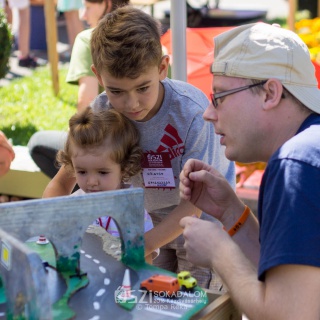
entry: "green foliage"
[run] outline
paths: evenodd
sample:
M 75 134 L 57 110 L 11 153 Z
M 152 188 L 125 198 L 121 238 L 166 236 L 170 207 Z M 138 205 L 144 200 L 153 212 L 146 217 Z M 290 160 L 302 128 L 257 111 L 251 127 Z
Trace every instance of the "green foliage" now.
M 5 13 L 3 9 L 0 9 L 0 62 L 0 79 L 4 77 L 6 77 L 5 76 L 9 70 L 9 59 L 11 51 L 12 43 L 12 35 L 9 26 L 7 22 Z
M 78 86 L 67 84 L 65 81 L 67 70 L 66 68 L 60 68 L 59 73 L 59 77 L 60 91 L 58 96 L 54 96 L 51 79 L 50 72 L 46 66 L 35 70 L 31 76 L 14 80 L 7 86 L 0 88 L 0 128 L 12 142 L 15 145 L 27 145 L 31 135 L 37 131 L 44 130 L 62 130 L 66 131 L 68 128 L 68 120 L 76 111 L 77 92 Z

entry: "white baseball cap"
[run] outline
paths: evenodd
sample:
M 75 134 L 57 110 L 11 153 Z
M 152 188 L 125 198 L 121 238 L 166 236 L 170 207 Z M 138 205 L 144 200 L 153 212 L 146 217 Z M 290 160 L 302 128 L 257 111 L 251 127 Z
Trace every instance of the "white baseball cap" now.
M 259 22 L 236 27 L 219 35 L 214 38 L 214 61 L 211 67 L 211 72 L 215 75 L 221 75 L 252 79 L 259 79 L 263 80 L 271 78 L 279 79 L 285 88 L 294 96 L 308 108 L 317 113 L 320 113 L 320 92 L 315 74 L 315 68 L 311 61 L 309 52 L 307 47 L 297 34 L 293 32 L 278 26 Z

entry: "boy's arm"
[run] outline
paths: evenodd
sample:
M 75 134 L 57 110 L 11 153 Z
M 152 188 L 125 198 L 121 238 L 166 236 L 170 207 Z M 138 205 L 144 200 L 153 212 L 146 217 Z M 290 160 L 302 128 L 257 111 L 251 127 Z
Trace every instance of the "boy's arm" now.
M 199 218 L 201 211 L 192 204 L 190 202 L 182 200 L 178 206 L 174 210 L 169 213 L 167 217 L 163 220 L 156 226 L 145 234 L 145 255 L 149 255 L 155 250 L 175 239 L 182 234 L 182 229 L 179 224 L 181 219 L 186 216 L 197 215 Z
M 43 194 L 43 198 L 55 197 L 67 195 L 71 194 L 76 182 L 75 178 L 68 173 L 64 167 L 61 167 L 57 174 L 55 176 L 49 183 L 46 188 Z
M 80 112 L 90 105 L 90 104 L 99 93 L 99 84 L 97 78 L 92 76 L 84 76 L 79 79 L 78 99 L 77 106 L 77 111 Z

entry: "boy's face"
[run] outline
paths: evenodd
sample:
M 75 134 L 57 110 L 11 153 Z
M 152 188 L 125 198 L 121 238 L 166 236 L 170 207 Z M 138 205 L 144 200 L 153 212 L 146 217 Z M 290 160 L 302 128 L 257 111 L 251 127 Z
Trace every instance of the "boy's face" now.
M 168 56 L 164 56 L 160 65 L 160 66 L 154 66 L 149 68 L 136 79 L 126 78 L 116 78 L 105 72 L 101 74 L 98 73 L 93 65 L 92 68 L 98 79 L 100 84 L 105 90 L 110 103 L 114 109 L 121 113 L 129 119 L 137 121 L 145 121 L 149 120 L 157 113 L 161 106 L 164 95 L 164 90 L 160 81 L 165 79 L 167 75 L 168 64 L 169 60 Z
M 104 145 L 92 151 L 93 150 L 84 150 L 75 146 L 72 149 L 73 152 L 72 161 L 74 168 L 76 179 L 79 186 L 84 192 L 89 193 L 94 192 L 116 190 L 121 188 L 122 175 L 120 164 L 114 162 L 110 157 L 110 149 Z

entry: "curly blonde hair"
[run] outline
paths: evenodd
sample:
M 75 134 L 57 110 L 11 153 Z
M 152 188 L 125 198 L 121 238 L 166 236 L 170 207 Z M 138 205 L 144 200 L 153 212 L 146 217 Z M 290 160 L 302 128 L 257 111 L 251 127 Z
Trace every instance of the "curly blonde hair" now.
M 141 171 L 142 150 L 139 145 L 139 133 L 137 129 L 131 121 L 120 113 L 113 109 L 108 109 L 98 112 L 94 112 L 91 107 L 87 107 L 83 112 L 77 113 L 70 118 L 69 123 L 69 130 L 64 149 L 59 151 L 57 155 L 57 161 L 60 166 L 64 166 L 71 173 L 75 173 L 71 159 L 73 155 L 73 146 L 75 146 L 89 152 L 94 152 L 94 148 L 101 147 L 107 142 L 109 147 L 112 149 L 111 158 L 114 162 L 120 164 L 121 168 L 123 182 L 127 181 L 133 176 Z

